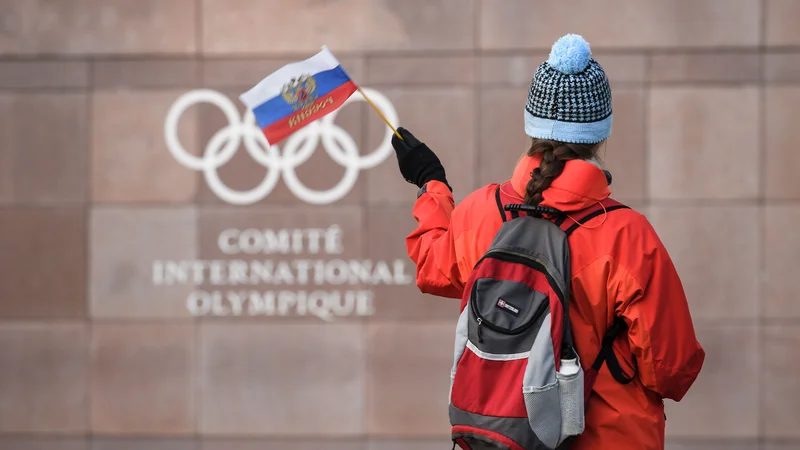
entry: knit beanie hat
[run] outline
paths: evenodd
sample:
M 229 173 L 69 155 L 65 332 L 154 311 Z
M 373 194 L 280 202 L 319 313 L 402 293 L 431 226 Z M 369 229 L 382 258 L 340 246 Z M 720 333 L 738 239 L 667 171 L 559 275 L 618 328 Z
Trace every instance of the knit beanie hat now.
M 579 35 L 569 34 L 560 38 L 552 47 L 548 60 L 539 66 L 532 80 L 525 110 L 525 131 L 530 137 L 572 143 L 599 143 L 610 136 L 612 124 L 612 103 L 610 86 L 604 70 L 599 63 L 592 58 L 589 44 Z

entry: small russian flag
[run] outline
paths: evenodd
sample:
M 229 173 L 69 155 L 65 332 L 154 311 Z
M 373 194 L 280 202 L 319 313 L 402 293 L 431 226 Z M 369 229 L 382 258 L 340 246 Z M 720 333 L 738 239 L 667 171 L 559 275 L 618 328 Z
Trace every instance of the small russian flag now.
M 287 137 L 304 126 L 336 110 L 356 91 L 357 87 L 344 70 L 338 60 L 326 47 L 321 52 L 303 61 L 287 64 L 265 78 L 250 90 L 240 95 L 240 100 L 253 111 L 257 122 L 269 143 L 274 144 Z

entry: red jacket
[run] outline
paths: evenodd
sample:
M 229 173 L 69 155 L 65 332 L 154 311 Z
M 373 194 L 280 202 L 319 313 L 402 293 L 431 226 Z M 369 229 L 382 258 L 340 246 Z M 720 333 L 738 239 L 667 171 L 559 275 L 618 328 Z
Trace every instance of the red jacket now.
M 613 379 L 605 366 L 600 371 L 586 410 L 586 430 L 575 443 L 574 450 L 605 448 L 620 450 L 663 449 L 665 424 L 663 398 L 680 401 L 696 378 L 706 355 L 696 338 L 684 290 L 669 255 L 652 227 L 644 216 L 632 210 L 622 209 L 594 218 L 573 233 L 569 240 L 572 264 L 572 287 L 570 317 L 577 351 L 584 366 L 593 362 L 600 349 L 602 337 L 618 315 L 628 324 L 627 335 L 615 340 L 615 352 L 626 374 L 633 373 L 631 354 L 637 355 L 639 373 L 631 384 L 623 385 Z M 420 226 L 407 237 L 408 254 L 417 265 L 417 285 L 424 293 L 459 299 L 472 268 L 487 249 L 502 224 L 494 196 L 498 184 L 491 184 L 472 193 L 455 208 L 451 192 L 442 182 L 431 181 L 416 202 L 413 213 Z M 594 205 L 611 195 L 604 172 L 588 161 L 567 161 L 563 172 L 543 194 L 542 204 L 567 212 L 575 212 Z M 531 172 L 540 163 L 538 158 L 524 157 L 519 163 L 510 182 L 503 185 L 504 193 L 521 201 Z

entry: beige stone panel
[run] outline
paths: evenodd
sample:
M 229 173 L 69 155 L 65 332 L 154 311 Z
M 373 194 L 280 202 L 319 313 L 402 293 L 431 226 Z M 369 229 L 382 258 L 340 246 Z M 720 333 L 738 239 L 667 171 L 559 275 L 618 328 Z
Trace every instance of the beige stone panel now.
M 800 262 L 800 239 L 797 235 L 798 225 L 800 221 L 800 205 L 768 205 L 765 209 L 764 255 L 765 261 L 765 271 L 762 281 L 762 290 L 763 294 L 762 307 L 763 315 L 768 318 L 777 319 L 800 318 L 800 288 L 796 281 L 798 260 Z
M 91 423 L 93 433 L 101 435 L 185 435 L 195 432 L 195 359 L 194 326 L 171 323 L 122 323 L 102 322 L 93 324 L 91 355 L 92 372 L 91 395 Z
M 376 56 L 368 59 L 366 81 L 371 85 L 440 85 L 448 87 L 456 85 L 471 85 L 475 80 L 475 58 L 468 56 Z
M 171 279 L 169 265 L 197 259 L 197 214 L 194 208 L 157 209 L 97 207 L 92 210 L 91 224 L 90 303 L 92 316 L 98 318 L 190 317 L 190 313 L 187 307 L 187 298 L 196 285 L 190 277 L 180 282 Z
M 326 44 L 334 53 L 370 50 L 397 49 L 427 50 L 450 49 L 467 49 L 473 47 L 475 0 L 410 0 L 401 2 L 358 0 L 348 0 L 337 2 L 318 2 L 306 1 L 289 4 L 276 0 L 203 0 L 203 49 L 208 54 L 238 53 L 251 54 L 297 54 L 301 59 L 319 51 Z M 261 30 L 256 38 L 251 32 L 254 29 Z
M 800 439 L 800 431 L 797 426 L 800 421 L 800 405 L 797 401 L 800 396 L 800 379 L 795 374 L 800 366 L 800 355 L 797 350 L 800 343 L 800 326 L 795 324 L 765 326 L 764 333 L 763 362 L 764 366 L 762 411 L 765 435 L 769 438 L 776 439 Z
M 625 0 L 574 0 L 567 2 L 556 2 L 541 0 L 484 0 L 480 6 L 480 46 L 484 49 L 549 48 L 561 36 L 575 29 L 597 48 L 642 48 L 755 46 L 759 43 L 760 29 L 760 0 L 644 0 L 633 2 Z
M 85 318 L 87 307 L 87 231 L 86 214 L 84 208 L 59 207 L 55 208 L 14 208 L 0 209 L 0 231 L 2 251 L 0 251 L 0 284 L 2 291 L 0 298 L 0 317 L 11 318 Z
M 800 18 L 800 4 L 793 0 L 764 0 L 766 15 L 766 44 L 772 46 L 790 46 L 800 44 L 800 30 L 797 26 L 797 23 Z
M 0 114 L 3 118 L 0 128 L 0 202 L 31 203 L 82 203 L 87 199 L 88 157 L 88 102 L 85 94 L 71 93 L 18 93 L 0 93 Z
M 85 324 L 78 322 L 49 323 L 45 322 L 29 322 L 25 323 L 6 323 L 0 326 L 0 388 L 4 399 L 0 403 L 0 432 L 21 434 L 52 433 L 80 435 L 87 431 L 87 419 L 88 405 L 87 386 L 88 382 L 87 345 L 88 335 Z M 23 449 L 62 450 L 51 443 L 46 442 L 32 443 L 22 443 L 13 450 Z M 77 442 L 71 446 L 65 445 L 64 450 L 82 448 Z M 11 448 L 9 444 L 0 441 L 0 448 Z
M 758 196 L 760 179 L 758 167 L 760 159 L 759 120 L 759 93 L 757 87 L 745 86 L 741 87 L 669 87 L 653 88 L 650 93 L 648 117 L 649 149 L 648 178 L 653 199 L 754 199 Z
M 8 0 L 0 3 L 0 17 L 4 17 L 0 42 L 0 53 L 26 55 L 33 54 L 97 54 L 190 53 L 196 51 L 196 13 L 194 0 L 64 0 L 55 2 L 44 0 Z
M 669 82 L 756 82 L 760 80 L 761 74 L 761 56 L 756 52 L 717 53 L 711 52 L 697 53 L 657 54 L 652 56 L 650 68 L 650 80 L 656 83 Z
M 712 320 L 757 319 L 760 313 L 759 276 L 759 259 L 753 256 L 759 254 L 759 209 L 753 206 L 661 206 L 653 205 L 649 218 L 673 261 L 680 277 L 694 318 Z
M 373 259 L 393 262 L 398 260 L 402 261 L 405 284 L 381 285 L 370 288 L 375 294 L 375 320 L 396 319 L 430 319 L 439 318 L 457 321 L 461 299 L 443 298 L 422 293 L 416 285 L 416 265 L 408 256 L 406 245 L 406 236 L 416 228 L 417 223 L 412 214 L 413 203 L 404 205 L 378 206 L 368 208 L 366 254 Z
M 416 438 L 444 436 L 449 428 L 447 409 L 449 382 L 449 371 L 453 363 L 453 344 L 456 320 L 428 321 L 423 323 L 403 322 L 382 322 L 368 325 L 368 355 L 367 404 L 366 418 L 368 433 L 374 437 L 385 436 L 395 438 L 403 437 Z
M 193 203 L 199 176 L 198 172 L 180 164 L 170 152 L 165 139 L 165 123 L 168 112 L 174 103 L 186 91 L 150 91 L 117 90 L 113 91 L 99 91 L 94 94 L 92 109 L 92 198 L 94 202 L 109 203 Z M 202 151 L 197 144 L 197 110 L 194 106 L 179 117 L 177 135 L 183 150 L 190 155 L 200 155 Z
M 768 87 L 765 95 L 766 171 L 766 196 L 771 199 L 800 199 L 800 179 L 797 175 L 797 171 L 800 166 L 800 154 L 797 150 L 800 145 L 800 136 L 797 132 L 796 118 L 800 112 L 800 87 L 788 86 L 784 87 Z
M 706 352 L 706 361 L 697 379 L 681 402 L 666 401 L 667 429 L 667 438 L 740 439 L 753 439 L 759 436 L 759 384 L 760 373 L 763 369 L 759 353 L 760 343 L 758 325 L 743 325 L 731 324 L 709 325 L 696 324 L 696 329 L 699 341 Z
M 354 437 L 364 433 L 364 408 L 365 354 L 362 324 L 274 324 L 268 325 L 230 321 L 203 324 L 200 337 L 202 402 L 203 407 L 199 424 L 201 434 L 220 435 L 302 437 Z

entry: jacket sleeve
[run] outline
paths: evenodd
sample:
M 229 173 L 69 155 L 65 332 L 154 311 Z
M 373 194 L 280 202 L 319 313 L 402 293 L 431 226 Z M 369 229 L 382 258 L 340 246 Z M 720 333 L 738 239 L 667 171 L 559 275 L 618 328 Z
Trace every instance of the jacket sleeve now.
M 438 181 L 429 181 L 413 207 L 413 214 L 419 226 L 407 236 L 406 243 L 409 256 L 416 265 L 416 284 L 422 292 L 445 297 L 460 298 L 464 288 L 458 268 L 451 222 L 455 207 L 452 194 L 445 184 Z
M 635 272 L 631 273 L 632 265 L 630 261 L 618 270 L 628 271 L 628 285 L 621 290 L 629 295 L 617 295 L 616 312 L 627 322 L 629 343 L 638 363 L 640 379 L 647 388 L 666 398 L 680 402 L 699 374 L 705 358 L 705 352 L 697 340 L 684 290 L 674 265 L 665 248 L 650 225 L 645 220 L 646 228 L 629 253 L 633 258 L 633 253 L 639 251 L 639 260 Z

